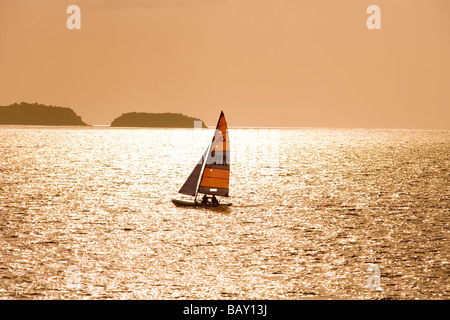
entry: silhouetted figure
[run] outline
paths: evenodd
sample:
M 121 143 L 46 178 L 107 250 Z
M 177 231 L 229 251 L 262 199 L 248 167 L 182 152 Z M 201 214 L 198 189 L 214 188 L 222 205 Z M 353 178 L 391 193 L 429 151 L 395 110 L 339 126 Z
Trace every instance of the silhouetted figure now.
M 219 202 L 215 196 L 214 194 L 212 197 L 212 204 L 219 204 Z
M 205 194 L 202 199 L 202 202 L 200 203 L 204 204 L 208 204 L 209 203 L 209 199 L 206 194 Z

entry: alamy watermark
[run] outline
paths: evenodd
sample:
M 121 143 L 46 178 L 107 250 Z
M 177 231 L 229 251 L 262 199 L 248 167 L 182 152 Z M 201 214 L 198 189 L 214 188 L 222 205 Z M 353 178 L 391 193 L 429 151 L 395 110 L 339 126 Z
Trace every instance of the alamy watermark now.
M 211 148 L 205 159 L 200 160 L 209 165 L 217 165 L 219 169 L 221 166 L 228 167 L 231 163 L 230 153 L 233 153 L 233 162 L 236 164 L 245 164 L 248 169 L 256 169 L 260 175 L 275 175 L 280 167 L 280 129 L 267 129 L 253 129 L 255 130 L 241 129 L 247 131 L 245 143 L 240 142 L 242 135 L 237 134 L 236 144 L 229 144 L 230 134 L 228 128 L 224 136 L 221 130 L 215 130 L 213 140 L 208 140 L 211 144 Z M 196 145 L 200 141 L 206 139 L 202 130 L 202 121 L 194 121 L 194 126 L 192 143 Z M 184 160 L 185 155 L 182 153 L 177 153 L 181 160 Z M 234 152 L 233 149 L 237 147 L 240 148 L 239 152 Z
M 66 13 L 71 15 L 66 19 L 66 25 L 69 30 L 81 30 L 81 8 L 77 5 L 71 5 L 66 8 Z M 372 30 L 377 29 L 381 29 L 381 8 L 377 5 L 371 5 L 366 8 L 366 13 L 371 15 L 366 19 L 366 25 L 368 29 Z
M 67 289 L 72 291 L 76 291 L 81 289 L 81 274 L 80 269 L 76 266 L 70 266 L 67 271 L 67 278 L 66 285 Z
M 71 5 L 67 7 L 66 13 L 71 14 L 67 19 L 66 21 L 66 25 L 69 30 L 72 30 L 77 29 L 77 30 L 81 29 L 81 10 L 79 6 L 75 5 Z
M 367 14 L 371 14 L 368 18 L 366 22 L 366 24 L 367 28 L 371 30 L 376 29 L 381 29 L 381 10 L 379 6 L 375 5 L 371 5 L 367 8 L 366 12 Z
M 374 264 L 370 264 L 366 271 L 366 272 L 370 274 L 369 278 L 367 280 L 367 288 L 371 290 L 375 290 L 380 291 L 382 290 L 381 285 L 380 278 L 381 280 L 381 274 L 379 266 L 378 266 Z

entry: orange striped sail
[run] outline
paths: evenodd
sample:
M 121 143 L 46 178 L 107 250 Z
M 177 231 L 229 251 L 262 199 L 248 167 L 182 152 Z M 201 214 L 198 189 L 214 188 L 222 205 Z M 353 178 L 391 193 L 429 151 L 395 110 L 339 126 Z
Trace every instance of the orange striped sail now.
M 221 112 L 212 142 L 210 146 L 203 172 L 200 182 L 198 190 L 199 193 L 214 195 L 224 196 L 228 197 L 229 189 L 230 157 L 230 153 L 227 123 L 223 112 Z

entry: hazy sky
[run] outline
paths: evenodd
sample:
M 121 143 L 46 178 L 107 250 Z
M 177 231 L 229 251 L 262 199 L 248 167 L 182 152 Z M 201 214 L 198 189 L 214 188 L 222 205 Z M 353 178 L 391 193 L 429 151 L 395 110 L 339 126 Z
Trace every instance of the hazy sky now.
M 0 0 L 0 106 L 23 101 L 71 107 L 89 124 L 108 124 L 122 113 L 134 111 L 153 112 L 179 112 L 203 119 L 207 125 L 214 125 L 223 109 L 230 126 L 322 126 L 343 127 L 450 128 L 450 0 L 221 0 Z M 76 3 L 81 9 L 81 30 L 68 30 L 66 7 Z M 373 3 L 381 8 L 381 30 L 368 30 L 366 8 Z

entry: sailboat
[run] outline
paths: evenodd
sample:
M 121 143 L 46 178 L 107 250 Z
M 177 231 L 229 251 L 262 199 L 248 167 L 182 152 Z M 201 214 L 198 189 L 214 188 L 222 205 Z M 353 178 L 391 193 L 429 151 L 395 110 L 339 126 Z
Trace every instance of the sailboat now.
M 219 203 L 205 203 L 197 201 L 198 194 L 229 197 L 230 154 L 228 128 L 226 120 L 222 110 L 211 142 L 198 163 L 179 191 L 180 194 L 188 195 L 194 197 L 194 201 L 187 201 L 176 199 L 172 199 L 173 203 L 178 206 L 216 207 L 227 207 L 231 205 L 230 203 L 225 204 Z

